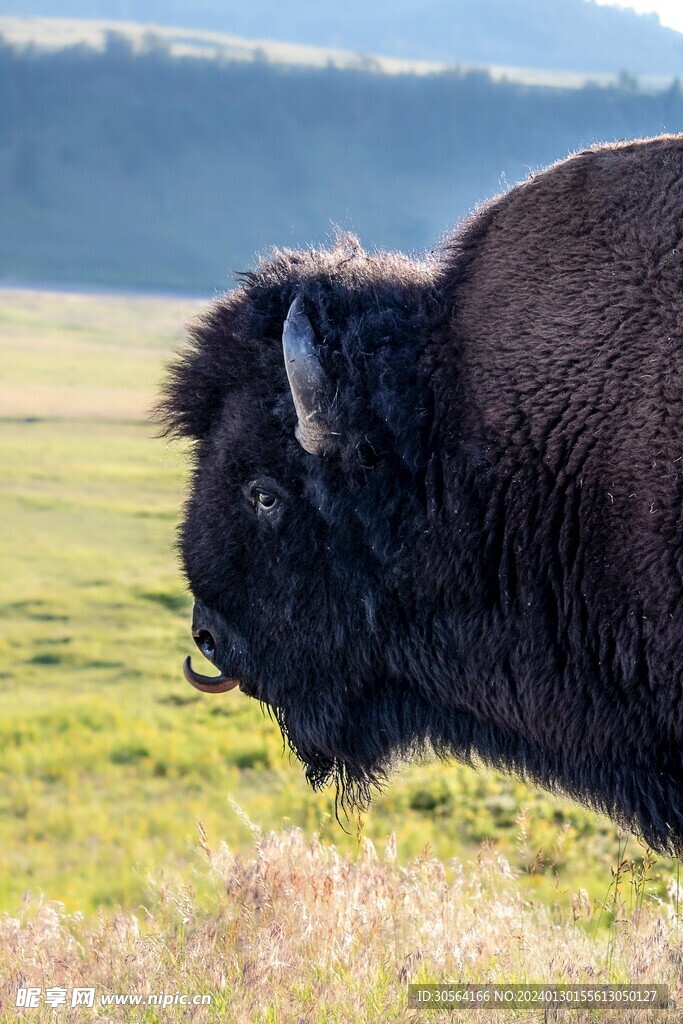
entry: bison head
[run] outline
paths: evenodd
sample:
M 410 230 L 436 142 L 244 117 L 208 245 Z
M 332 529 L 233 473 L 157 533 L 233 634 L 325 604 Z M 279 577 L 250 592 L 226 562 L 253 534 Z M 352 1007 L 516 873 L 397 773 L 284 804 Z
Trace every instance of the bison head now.
M 394 755 L 423 742 L 410 639 L 416 620 L 416 561 L 426 528 L 424 494 L 428 391 L 418 361 L 434 313 L 433 266 L 397 256 L 372 257 L 347 240 L 325 252 L 279 253 L 243 278 L 242 285 L 219 300 L 191 327 L 191 345 L 170 368 L 160 412 L 168 432 L 193 439 L 193 474 L 180 537 L 181 560 L 194 597 L 193 635 L 202 652 L 220 671 L 217 677 L 200 676 L 187 659 L 185 677 L 201 690 L 223 691 L 237 687 L 271 709 L 314 786 L 334 777 L 348 802 L 364 802 Z

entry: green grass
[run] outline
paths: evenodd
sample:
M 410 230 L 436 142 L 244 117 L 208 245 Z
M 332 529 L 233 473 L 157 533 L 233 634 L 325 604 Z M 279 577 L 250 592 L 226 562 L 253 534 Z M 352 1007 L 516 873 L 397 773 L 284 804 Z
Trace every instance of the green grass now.
M 0 477 L 0 701 L 0 909 L 15 910 L 27 888 L 64 902 L 69 911 L 119 904 L 132 910 L 152 899 L 149 879 L 160 875 L 210 885 L 197 869 L 197 818 L 202 819 L 213 842 L 224 840 L 234 849 L 247 848 L 253 838 L 249 821 L 232 807 L 233 800 L 264 830 L 294 824 L 354 854 L 361 833 L 380 843 L 395 831 L 401 857 L 417 854 L 427 845 L 441 858 L 474 856 L 482 840 L 489 839 L 525 874 L 524 889 L 532 897 L 568 906 L 572 892 L 583 887 L 592 899 L 606 899 L 623 844 L 607 819 L 492 772 L 432 764 L 407 767 L 361 822 L 350 822 L 345 833 L 335 819 L 333 793 L 313 794 L 306 786 L 300 765 L 283 751 L 279 731 L 254 702 L 236 693 L 214 697 L 193 692 L 182 679 L 181 662 L 190 649 L 190 605 L 172 549 L 183 491 L 183 449 L 156 439 L 146 418 L 163 363 L 181 337 L 183 323 L 197 308 L 197 303 L 159 299 L 6 292 L 0 293 L 0 396 Z M 676 865 L 660 861 L 650 870 L 652 891 L 661 893 Z M 625 857 L 642 858 L 643 850 L 630 839 Z

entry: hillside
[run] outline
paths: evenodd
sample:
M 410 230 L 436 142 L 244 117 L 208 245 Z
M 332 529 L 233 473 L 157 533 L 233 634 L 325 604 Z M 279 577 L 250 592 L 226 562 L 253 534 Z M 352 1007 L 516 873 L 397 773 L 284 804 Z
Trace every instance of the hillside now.
M 439 74 L 379 74 L 373 71 L 271 64 L 257 52 L 249 61 L 174 59 L 151 37 L 145 51 L 134 53 L 125 38 L 110 36 L 105 53 L 83 47 L 48 52 L 0 47 L 0 141 L 0 281 L 20 283 L 84 283 L 204 292 L 227 285 L 231 271 L 252 264 L 256 254 L 274 244 L 296 246 L 325 241 L 337 227 L 357 231 L 366 245 L 417 250 L 434 245 L 477 202 L 524 178 L 530 171 L 596 141 L 683 130 L 683 102 L 677 84 L 655 94 L 639 93 L 630 79 L 609 88 L 551 89 L 493 80 L 485 73 L 453 70 Z
M 588 84 L 614 85 L 618 76 L 611 72 L 592 73 L 513 65 L 452 63 L 362 53 L 336 48 L 239 36 L 211 30 L 135 22 L 41 17 L 28 18 L 0 15 L 0 37 L 17 49 L 34 48 L 45 51 L 84 47 L 102 52 L 118 37 L 119 47 L 128 45 L 132 53 L 139 55 L 154 49 L 158 56 L 202 58 L 217 61 L 221 64 L 244 61 L 323 69 L 332 67 L 342 70 L 365 71 L 392 75 L 405 74 L 423 75 L 457 71 L 461 75 L 472 71 L 484 73 L 493 81 L 560 88 L 582 88 Z M 670 74 L 657 73 L 638 76 L 638 85 L 642 90 L 654 92 L 667 87 L 673 81 Z
M 409 0 L 397 0 L 369 3 L 364 0 L 348 0 L 342 6 L 334 0 L 290 0 L 286 5 L 273 0 L 179 0 L 31 0 L 0 0 L 0 14 L 7 14 L 134 21 L 224 32 L 248 37 L 327 47 L 401 58 L 454 63 L 495 64 L 593 72 L 621 72 L 679 75 L 683 66 L 683 35 L 661 26 L 656 16 L 637 15 L 632 10 L 601 6 L 590 0 L 461 0 L 424 0 L 419 5 Z

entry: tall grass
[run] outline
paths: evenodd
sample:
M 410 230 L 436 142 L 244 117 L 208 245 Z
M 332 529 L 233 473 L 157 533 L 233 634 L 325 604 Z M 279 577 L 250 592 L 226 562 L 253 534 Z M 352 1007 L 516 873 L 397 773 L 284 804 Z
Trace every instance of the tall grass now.
M 460 982 L 481 983 L 541 982 L 598 984 L 667 983 L 673 1008 L 665 1011 L 621 1011 L 617 1018 L 621 1024 L 680 1020 L 683 995 L 681 934 L 673 889 L 664 900 L 644 898 L 629 907 L 625 889 L 639 881 L 623 867 L 614 894 L 615 925 L 609 934 L 591 932 L 591 908 L 583 893 L 572 894 L 570 911 L 547 907 L 525 892 L 524 880 L 492 846 L 485 844 L 475 861 L 445 863 L 428 852 L 401 865 L 392 836 L 381 853 L 365 838 L 353 857 L 296 830 L 256 834 L 250 847 L 240 855 L 223 842 L 214 845 L 200 821 L 199 846 L 210 884 L 201 900 L 192 886 L 158 880 L 152 906 L 142 919 L 128 911 L 86 920 L 51 902 L 27 903 L 19 915 L 0 919 L 0 999 L 10 1015 L 18 985 L 95 987 L 97 1002 L 103 994 L 210 994 L 210 1007 L 116 1008 L 116 1019 L 155 1021 L 185 1020 L 295 1024 L 326 1022 L 394 1022 L 434 1018 L 408 1008 L 407 988 L 410 983 Z M 581 1022 L 603 1020 L 605 1011 L 573 1010 L 554 1012 L 486 1011 L 487 1023 L 547 1020 Z M 32 1022 L 52 1022 L 54 1010 L 41 1007 L 29 1012 Z M 454 1011 L 448 1019 L 473 1021 L 472 1011 Z M 75 1009 L 71 1019 L 92 1019 L 92 1010 Z

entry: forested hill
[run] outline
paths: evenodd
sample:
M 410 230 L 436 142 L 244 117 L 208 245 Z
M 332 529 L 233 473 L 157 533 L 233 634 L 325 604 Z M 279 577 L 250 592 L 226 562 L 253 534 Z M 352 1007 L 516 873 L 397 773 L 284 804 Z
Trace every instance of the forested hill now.
M 0 0 L 0 14 L 8 14 L 134 21 L 212 30 L 249 37 L 346 49 L 362 53 L 460 63 L 491 64 L 597 72 L 603 71 L 679 75 L 683 67 L 683 35 L 661 26 L 655 15 L 640 15 L 629 9 L 600 5 L 592 0 L 420 0 L 314 0 L 191 0 Z
M 84 283 L 205 291 L 226 285 L 230 270 L 249 266 L 257 252 L 273 244 L 298 245 L 327 239 L 336 225 L 357 231 L 365 245 L 417 250 L 431 245 L 476 203 L 524 177 L 529 171 L 595 141 L 683 130 L 683 102 L 678 84 L 657 95 L 640 95 L 629 78 L 620 87 L 561 90 L 492 82 L 486 74 L 390 75 L 358 71 L 275 66 L 261 61 L 222 64 L 212 60 L 169 58 L 160 48 L 135 56 L 123 39 L 112 38 L 104 55 L 83 47 L 51 53 L 0 48 L 0 279 L 6 281 Z

